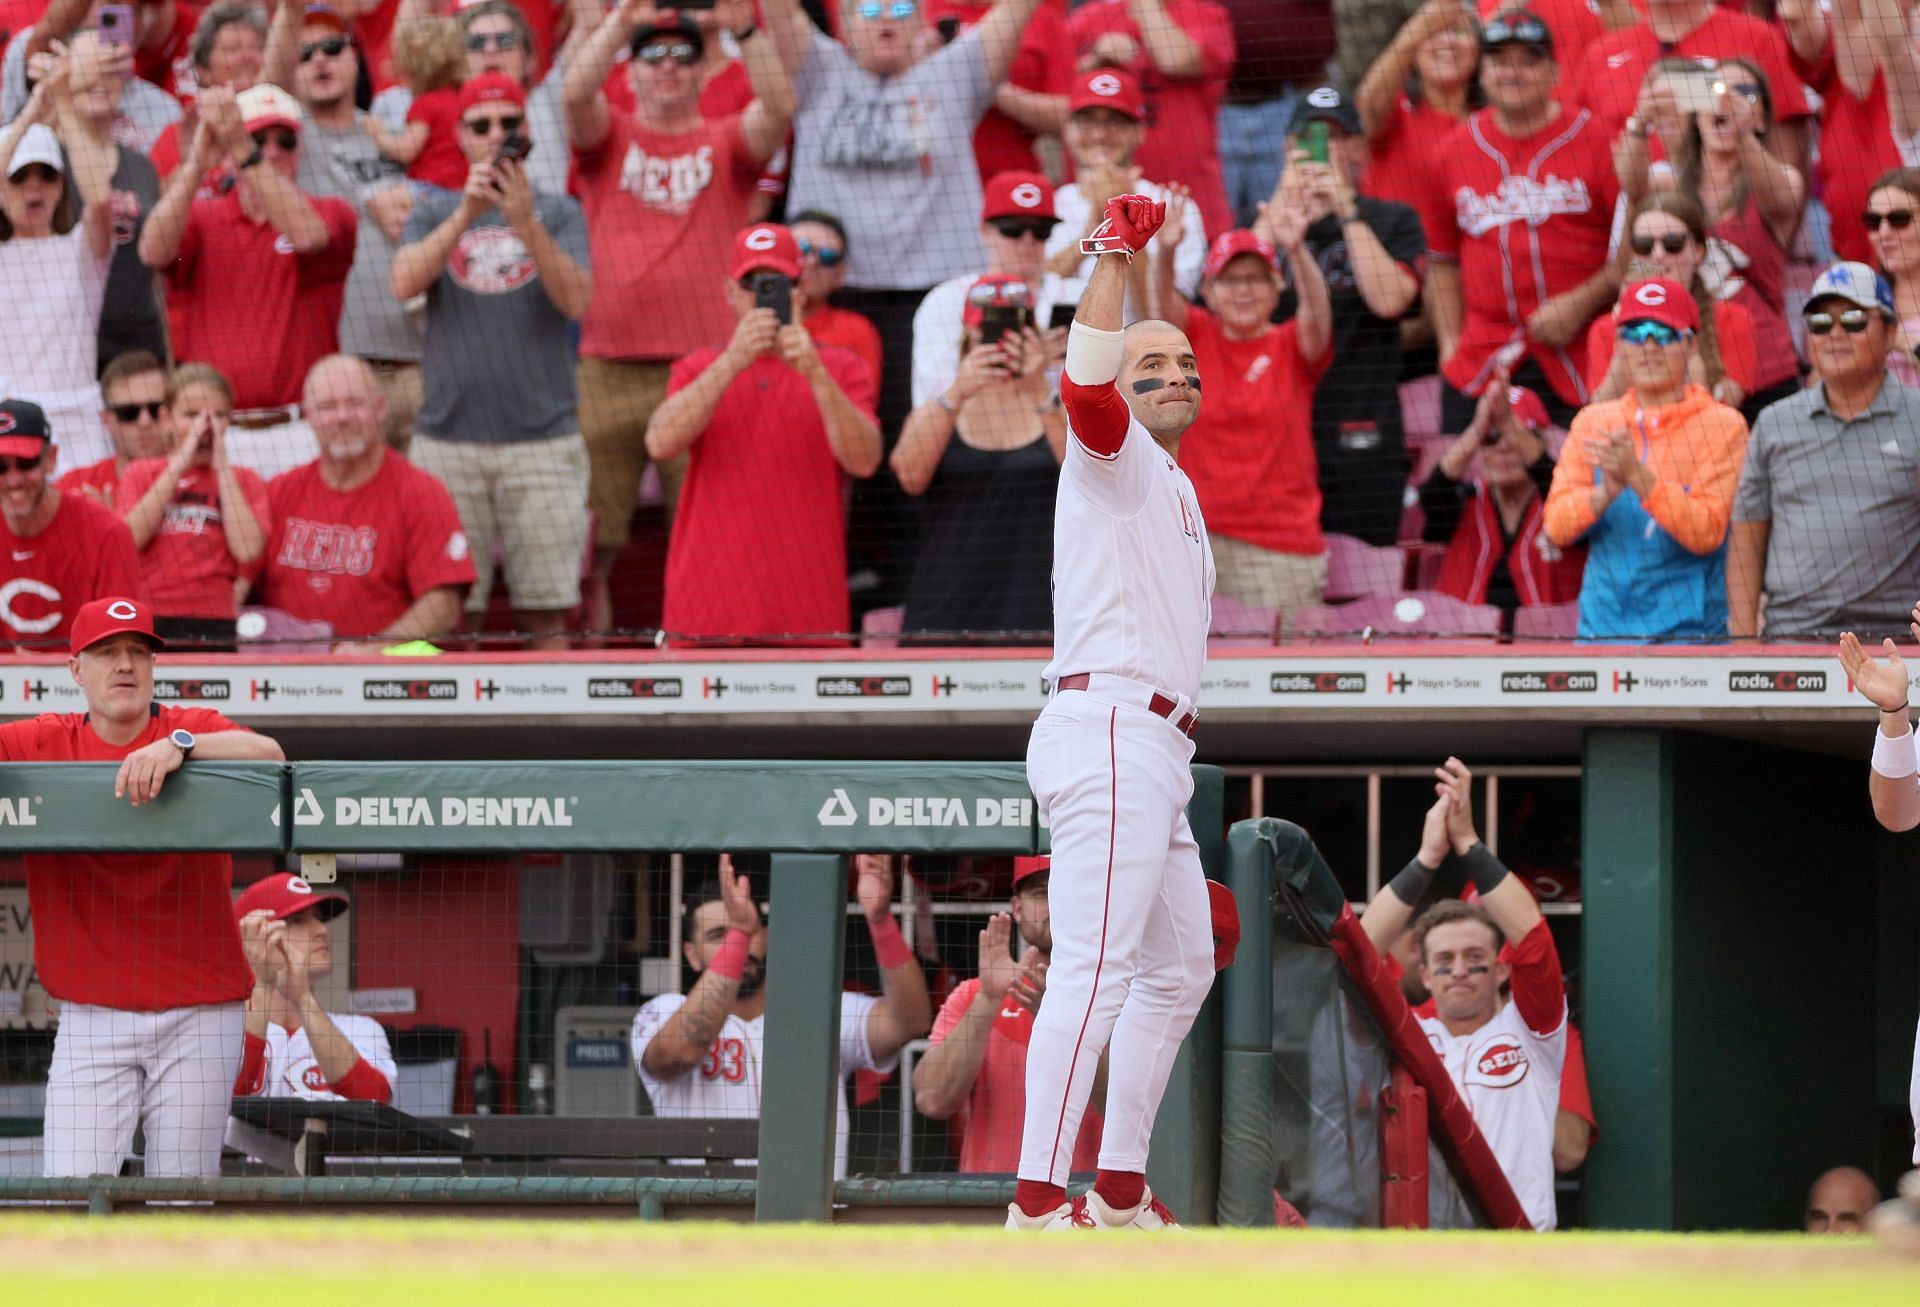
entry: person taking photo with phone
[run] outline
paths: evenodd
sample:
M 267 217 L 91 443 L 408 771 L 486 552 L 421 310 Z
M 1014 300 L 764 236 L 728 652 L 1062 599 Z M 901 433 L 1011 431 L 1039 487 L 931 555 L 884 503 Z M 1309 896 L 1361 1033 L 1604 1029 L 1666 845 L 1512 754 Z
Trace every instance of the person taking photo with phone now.
M 565 616 L 580 603 L 580 561 L 587 531 L 588 455 L 580 432 L 569 326 L 586 311 L 592 291 L 586 227 L 575 199 L 534 191 L 523 163 L 535 145 L 529 135 L 525 93 L 518 80 L 487 72 L 461 86 L 456 135 L 469 172 L 461 193 L 424 190 L 408 217 L 404 244 L 394 256 L 390 289 L 397 301 L 426 294 L 425 392 L 409 457 L 441 480 L 452 496 L 476 561 L 477 578 L 464 603 L 470 619 L 485 613 L 498 543 L 518 626 L 537 650 L 565 649 Z
M 866 362 L 844 348 L 817 345 L 798 320 L 806 310 L 798 245 L 789 228 L 763 222 L 738 232 L 722 296 L 736 317 L 728 343 L 695 350 L 673 364 L 666 397 L 646 427 L 646 452 L 657 461 L 688 455 L 687 481 L 668 547 L 661 629 L 673 643 L 843 644 L 850 624 L 843 478 L 870 476 L 880 466 L 882 447 L 874 412 L 877 381 Z

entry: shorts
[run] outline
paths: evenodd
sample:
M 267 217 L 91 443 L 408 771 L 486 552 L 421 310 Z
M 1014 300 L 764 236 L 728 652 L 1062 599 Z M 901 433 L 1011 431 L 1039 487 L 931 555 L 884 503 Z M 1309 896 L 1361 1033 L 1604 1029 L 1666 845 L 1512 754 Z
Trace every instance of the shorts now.
M 651 416 L 666 397 L 671 363 L 664 361 L 581 358 L 577 370 L 578 415 L 589 458 L 590 474 L 589 504 L 595 519 L 595 545 L 602 550 L 623 549 L 630 537 L 632 515 L 648 461 L 644 439 Z M 676 506 L 687 465 L 686 453 L 658 465 L 669 522 Z
M 1215 533 L 1210 538 L 1216 566 L 1216 592 L 1246 605 L 1289 613 L 1321 601 L 1330 571 L 1327 556 L 1282 553 Z
M 496 554 L 500 557 L 515 610 L 527 612 L 568 611 L 578 605 L 587 523 L 588 458 L 583 438 L 576 433 L 544 440 L 507 442 L 464 442 L 443 440 L 418 432 L 412 441 L 411 462 L 440 479 L 455 503 L 475 561 L 477 578 L 464 601 L 468 613 L 484 612 L 490 595 Z

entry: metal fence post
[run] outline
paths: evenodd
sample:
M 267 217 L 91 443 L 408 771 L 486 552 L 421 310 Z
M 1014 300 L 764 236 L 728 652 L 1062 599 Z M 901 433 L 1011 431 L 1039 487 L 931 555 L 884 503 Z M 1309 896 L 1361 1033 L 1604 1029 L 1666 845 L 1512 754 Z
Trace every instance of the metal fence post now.
M 837 1054 L 847 878 L 842 856 L 775 854 L 772 859 L 770 928 L 756 1218 L 761 1221 L 827 1221 L 831 1219 L 839 1068 Z
M 1226 882 L 1235 893 L 1243 930 L 1235 964 L 1222 975 L 1223 1028 L 1221 1116 L 1221 1160 L 1218 1213 L 1222 1226 L 1271 1226 L 1274 1165 L 1271 1150 L 1273 1109 L 1272 962 L 1274 848 L 1267 830 L 1271 819 L 1238 822 L 1228 833 Z

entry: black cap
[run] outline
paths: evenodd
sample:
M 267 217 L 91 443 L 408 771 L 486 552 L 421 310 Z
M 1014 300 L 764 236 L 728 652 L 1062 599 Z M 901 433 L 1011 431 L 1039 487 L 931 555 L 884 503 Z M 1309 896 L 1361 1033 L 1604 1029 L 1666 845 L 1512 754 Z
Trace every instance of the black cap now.
M 50 426 L 44 410 L 37 404 L 23 399 L 9 399 L 0 403 L 0 454 L 32 459 L 38 456 L 46 443 L 51 440 Z
M 664 37 L 689 40 L 698 48 L 704 52 L 705 37 L 690 15 L 681 11 L 673 22 L 660 22 L 644 25 L 635 32 L 630 42 L 630 51 L 636 56 L 644 46 Z
M 1489 51 L 1503 45 L 1512 44 L 1524 45 L 1550 57 L 1554 54 L 1552 35 L 1546 24 L 1536 14 L 1524 9 L 1505 10 L 1486 21 L 1481 36 L 1482 51 Z
M 1340 127 L 1353 136 L 1363 134 L 1363 126 L 1355 106 L 1336 86 L 1323 85 L 1313 89 L 1297 101 L 1290 119 L 1288 134 L 1295 137 L 1305 125 L 1314 121 L 1324 121 Z

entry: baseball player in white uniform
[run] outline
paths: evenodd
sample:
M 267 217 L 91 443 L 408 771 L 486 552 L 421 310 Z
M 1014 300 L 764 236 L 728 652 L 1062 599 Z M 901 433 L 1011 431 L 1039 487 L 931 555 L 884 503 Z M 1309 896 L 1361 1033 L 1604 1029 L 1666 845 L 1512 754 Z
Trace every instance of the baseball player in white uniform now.
M 1560 960 L 1549 927 L 1530 889 L 1481 842 L 1472 823 L 1470 770 L 1455 757 L 1435 771 L 1437 799 L 1427 816 L 1427 828 L 1444 827 L 1446 842 L 1480 897 L 1476 903 L 1445 899 L 1422 914 L 1413 928 L 1421 978 L 1431 995 L 1436 1013 L 1418 1019 L 1537 1232 L 1556 1228 L 1553 1150 L 1569 1027 Z M 1362 916 L 1362 927 L 1381 953 L 1400 934 L 1441 863 L 1425 861 L 1430 841 L 1423 839 L 1423 853 L 1381 890 Z
M 1175 1055 L 1212 983 L 1214 953 L 1209 898 L 1185 807 L 1190 797 L 1195 705 L 1205 658 L 1215 568 L 1197 497 L 1176 461 L 1180 438 L 1199 413 L 1200 386 L 1190 342 L 1170 324 L 1147 319 L 1121 331 L 1127 266 L 1163 222 L 1166 205 L 1136 195 L 1116 197 L 1083 250 L 1098 257 L 1071 329 L 1061 389 L 1072 435 L 1061 471 L 1055 520 L 1053 696 L 1033 727 L 1027 758 L 1029 782 L 1051 831 L 1053 948 L 1046 1001 L 1036 1019 L 1028 1056 L 1026 1108 L 1016 1201 L 1009 1207 L 1008 1229 L 1160 1228 L 1175 1222 L 1144 1184 L 1149 1138 Z M 1108 1053 L 1106 1117 L 1095 1191 L 1070 1202 L 1063 1187 L 1102 1049 Z
M 633 1062 L 658 1117 L 759 1117 L 762 1098 L 767 931 L 744 874 L 735 875 L 730 858 L 722 855 L 719 894 L 691 906 L 683 949 L 688 965 L 700 975 L 688 993 L 658 995 L 636 1013 L 631 1032 Z M 865 914 L 882 977 L 883 996 L 843 992 L 840 1009 L 836 1109 L 835 1178 L 846 1175 L 850 1129 L 843 1078 L 853 1069 L 891 1073 L 905 1044 L 930 1030 L 932 1011 L 923 973 L 891 912 L 893 877 L 890 858 L 858 854 L 858 898 Z

